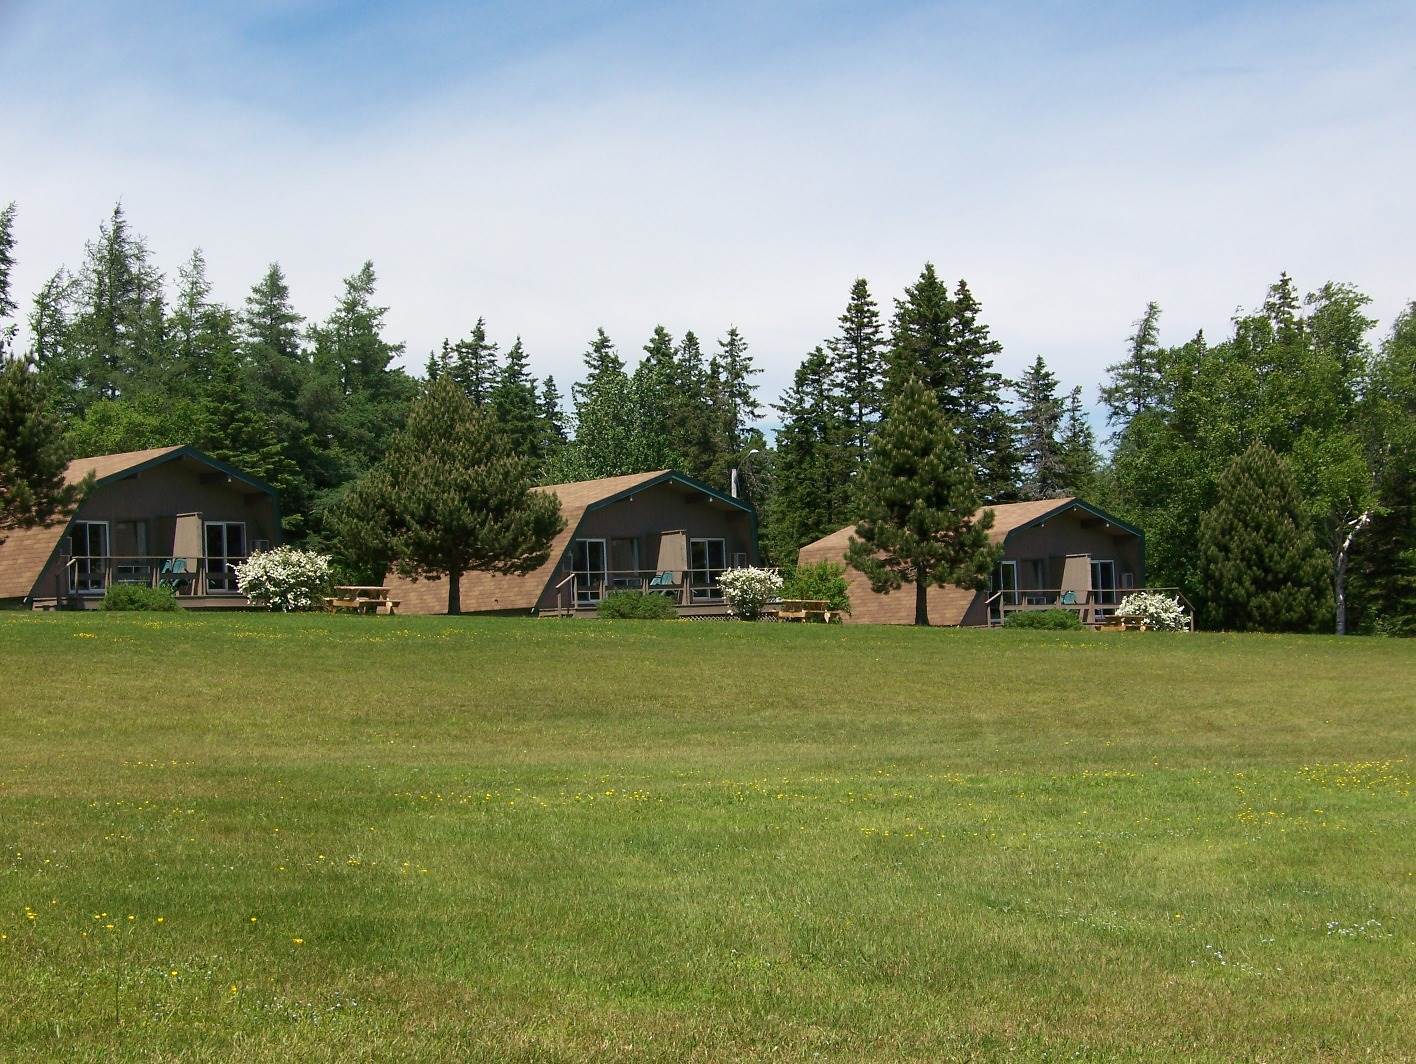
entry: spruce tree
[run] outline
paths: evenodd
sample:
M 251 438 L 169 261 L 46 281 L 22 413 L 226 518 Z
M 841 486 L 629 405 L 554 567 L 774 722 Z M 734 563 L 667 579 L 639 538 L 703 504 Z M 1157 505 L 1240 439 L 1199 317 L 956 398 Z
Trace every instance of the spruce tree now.
M 941 399 L 941 409 L 959 427 L 961 441 L 985 501 L 1005 501 L 1016 498 L 1019 460 L 1014 441 L 1012 420 L 1005 408 L 1002 395 L 1005 380 L 994 368 L 994 360 L 1002 353 L 1002 345 L 991 337 L 989 327 L 981 320 L 981 307 L 966 282 L 961 278 L 949 303 L 953 321 L 945 351 L 957 380 L 957 393 Z
M 736 456 L 747 445 L 752 425 L 762 417 L 756 394 L 757 387 L 751 379 L 763 372 L 760 367 L 756 367 L 748 350 L 749 345 L 734 324 L 719 342 L 719 351 L 714 360 L 717 366 L 716 381 L 716 397 L 724 416 L 724 425 L 729 444 Z
M 496 384 L 489 395 L 489 405 L 509 446 L 514 453 L 530 460 L 538 471 L 545 456 L 546 436 L 534 379 L 529 370 L 529 362 L 519 335 L 507 353 Z
M 709 481 L 713 479 L 715 469 L 729 463 L 722 458 L 727 448 L 715 410 L 708 371 L 699 339 L 693 331 L 684 332 L 676 354 L 677 381 L 674 420 L 674 448 L 682 464 L 682 471 L 700 480 Z
M 888 361 L 886 400 L 890 401 L 911 379 L 916 380 L 932 393 L 946 416 L 959 413 L 957 401 L 961 383 L 959 368 L 952 355 L 955 322 L 952 302 L 947 284 L 940 279 L 932 263 L 926 263 L 918 279 L 896 302 Z
M 223 343 L 212 351 L 211 379 L 204 385 L 200 400 L 198 437 L 192 442 L 207 453 L 275 486 L 284 499 L 291 495 L 292 484 L 298 473 L 295 463 L 287 457 L 269 412 L 253 400 L 253 393 L 234 346 L 229 330 Z
M 1021 379 L 1013 385 L 1017 395 L 1015 421 L 1017 428 L 1017 447 L 1022 463 L 1022 494 L 1026 499 L 1043 499 L 1058 496 L 1066 491 L 1065 472 L 1058 436 L 1065 410 L 1064 402 L 1057 395 L 1058 379 L 1047 367 L 1040 354 Z
M 847 306 L 838 320 L 839 332 L 829 343 L 833 386 L 847 432 L 847 439 L 853 468 L 857 470 L 863 466 L 871 437 L 882 414 L 887 345 L 877 305 L 864 278 L 853 281 Z
M 560 392 L 553 376 L 548 375 L 541 384 L 539 401 L 540 417 L 544 438 L 543 452 L 548 455 L 566 443 L 568 436 L 565 413 Z
M 7 321 L 17 309 L 11 292 L 11 275 L 15 261 L 14 254 L 16 239 L 14 229 L 16 214 L 16 205 L 12 202 L 0 210 L 0 362 L 9 356 L 16 330 L 15 323 Z
M 67 484 L 65 476 L 67 461 L 60 424 L 48 407 L 40 378 L 28 359 L 8 358 L 0 360 L 0 542 L 6 530 L 41 525 L 72 510 L 92 484 L 92 475 L 79 484 Z
M 908 380 L 897 390 L 873 442 L 858 495 L 859 519 L 847 553 L 848 563 L 868 577 L 874 592 L 887 594 L 910 582 L 915 588 L 915 625 L 929 625 L 927 591 L 930 586 L 986 587 L 1001 550 L 989 543 L 992 510 L 974 518 L 980 502 L 973 472 L 953 429 L 945 419 L 931 390 L 917 380 Z
M 68 341 L 72 345 L 79 368 L 77 406 L 160 385 L 164 339 L 163 277 L 152 263 L 146 241 L 132 230 L 120 204 L 100 227 L 98 238 L 86 245 L 86 262 L 76 281 L 77 312 L 68 328 Z
M 482 406 L 490 401 L 492 392 L 500 378 L 498 359 L 498 345 L 488 338 L 484 319 L 479 317 L 469 335 L 453 344 L 449 352 L 445 341 L 444 346 L 447 356 L 446 371 L 476 406 Z
M 461 613 L 460 578 L 468 571 L 523 575 L 547 562 L 553 539 L 565 526 L 555 495 L 533 490 L 534 464 L 513 452 L 490 411 L 479 409 L 453 379 L 442 377 L 428 384 L 409 410 L 406 425 L 392 439 L 385 457 L 351 489 L 336 521 L 340 544 L 349 558 L 364 565 L 388 564 L 408 579 L 448 578 L 448 614 Z
M 1097 450 L 1095 433 L 1087 419 L 1082 402 L 1082 387 L 1078 386 L 1072 390 L 1066 402 L 1064 418 L 1058 443 L 1058 455 L 1062 488 L 1064 494 L 1090 499 L 1096 498 L 1101 466 L 1101 457 Z
M 842 418 L 833 388 L 836 364 L 819 346 L 797 368 L 792 383 L 774 408 L 781 416 L 781 426 L 776 435 L 772 465 L 773 489 L 766 509 L 765 534 L 769 556 L 781 562 L 794 560 L 802 545 L 840 528 L 850 520 L 850 500 L 853 484 L 852 427 Z
M 1201 615 L 1208 627 L 1238 631 L 1299 632 L 1315 630 L 1330 601 L 1326 558 L 1317 546 L 1294 477 L 1286 462 L 1266 445 L 1256 442 L 1232 461 L 1218 480 L 1218 501 L 1200 517 L 1198 550 L 1202 597 Z
M 1159 321 L 1161 309 L 1157 302 L 1151 301 L 1140 319 L 1134 323 L 1134 331 L 1128 339 L 1127 357 L 1123 361 L 1107 366 L 1109 382 L 1100 389 L 1100 396 L 1107 409 L 1107 424 L 1116 425 L 1118 434 L 1133 418 L 1160 404 L 1162 392 L 1159 338 Z

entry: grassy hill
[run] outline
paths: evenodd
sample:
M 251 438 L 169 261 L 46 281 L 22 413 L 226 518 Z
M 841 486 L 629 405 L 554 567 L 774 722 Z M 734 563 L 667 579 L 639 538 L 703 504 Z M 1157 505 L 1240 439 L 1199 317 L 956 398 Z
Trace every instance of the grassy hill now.
M 964 1057 L 1189 1059 L 1400 1058 L 1416 1047 L 1416 644 L 1362 639 L 1030 633 L 769 625 L 325 617 L 0 614 L 0 1045 L 16 1057 L 318 1059 L 935 1059 Z

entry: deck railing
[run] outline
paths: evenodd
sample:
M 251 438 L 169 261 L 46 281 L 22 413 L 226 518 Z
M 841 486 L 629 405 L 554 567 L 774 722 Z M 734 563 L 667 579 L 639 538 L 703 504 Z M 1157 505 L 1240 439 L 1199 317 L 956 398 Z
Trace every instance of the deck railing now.
M 1128 588 L 1080 590 L 1052 589 L 1008 589 L 991 592 L 985 601 L 989 625 L 1003 624 L 1009 614 L 1018 612 L 1061 609 L 1076 612 L 1084 625 L 1099 626 L 1113 613 L 1127 595 L 1144 592 L 1165 594 L 1178 600 L 1186 612 L 1190 630 L 1194 631 L 1194 608 L 1180 589 L 1175 587 L 1135 587 Z
M 151 587 L 168 586 L 179 596 L 239 595 L 234 567 L 247 559 L 241 556 L 210 556 L 110 555 L 74 555 L 65 557 L 63 569 L 56 577 L 56 600 L 62 600 L 101 595 L 114 585 L 131 585 Z
M 573 571 L 561 578 L 553 588 L 556 612 L 567 614 L 579 609 L 594 609 L 607 594 L 623 590 L 662 595 L 681 608 L 722 605 L 725 600 L 718 579 L 729 567 L 723 568 L 584 571 Z

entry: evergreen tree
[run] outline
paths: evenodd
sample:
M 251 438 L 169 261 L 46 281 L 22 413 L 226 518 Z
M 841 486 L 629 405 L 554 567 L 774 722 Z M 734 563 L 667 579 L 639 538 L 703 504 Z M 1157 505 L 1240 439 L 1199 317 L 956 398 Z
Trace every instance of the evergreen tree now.
M 1368 526 L 1354 539 L 1351 598 L 1359 630 L 1416 637 L 1416 458 L 1416 335 L 1416 303 L 1412 303 L 1398 316 L 1378 356 L 1373 360 L 1358 419 L 1364 429 L 1368 454 L 1379 499 Z
M 1232 461 L 1218 481 L 1218 502 L 1200 517 L 1198 552 L 1203 592 L 1202 616 L 1209 627 L 1240 631 L 1311 631 L 1319 624 L 1329 598 L 1326 579 L 1327 563 L 1315 543 L 1295 480 L 1285 461 L 1267 446 L 1256 442 Z
M 193 442 L 208 454 L 273 485 L 286 497 L 298 471 L 293 463 L 285 454 L 269 414 L 254 404 L 248 382 L 239 361 L 231 328 L 226 331 L 225 340 L 212 354 L 211 379 L 204 387 L 199 407 L 199 437 Z
M 1022 493 L 1025 498 L 1044 499 L 1063 494 L 1067 486 L 1065 479 L 1066 473 L 1058 437 L 1065 410 L 1064 403 L 1057 395 L 1058 379 L 1047 367 L 1040 354 L 1022 378 L 1014 384 L 1018 405 L 1015 417 L 1018 435 L 1018 449 L 1022 462 Z
M 887 374 L 886 399 L 887 403 L 913 378 L 935 395 L 936 401 L 945 412 L 952 409 L 960 384 L 957 367 L 949 355 L 953 339 L 954 317 L 948 285 L 940 280 L 932 263 L 926 263 L 916 283 L 906 289 L 903 297 L 895 301 Z
M 101 398 L 111 398 L 148 387 L 161 387 L 165 376 L 162 354 L 165 348 L 162 276 L 152 264 L 146 241 L 132 231 L 120 204 L 100 227 L 99 237 L 86 245 L 86 264 L 76 280 L 75 294 L 78 310 L 68 330 L 68 342 L 73 348 L 77 371 L 77 407 Z
M 300 338 L 304 319 L 293 307 L 287 282 L 280 264 L 272 262 L 259 282 L 251 288 L 239 320 L 239 329 L 242 353 L 265 400 L 273 404 L 283 413 L 293 417 L 298 413 L 300 394 L 308 378 L 309 364 Z
M 548 375 L 542 383 L 540 391 L 540 414 L 544 435 L 543 452 L 548 455 L 563 446 L 568 438 L 564 408 L 558 387 L 553 376 Z
M 553 539 L 565 527 L 555 495 L 532 490 L 534 464 L 513 452 L 489 411 L 480 410 L 457 382 L 445 376 L 427 385 L 421 397 L 411 407 L 405 427 L 392 439 L 386 455 L 350 492 L 337 521 L 341 543 L 350 557 L 365 564 L 392 563 L 394 570 L 411 579 L 447 577 L 449 615 L 461 613 L 460 581 L 466 571 L 522 575 L 546 563 Z
M 1090 499 L 1096 497 L 1101 464 L 1101 458 L 1097 450 L 1095 433 L 1087 419 L 1082 403 L 1082 387 L 1077 385 L 1069 394 L 1057 450 L 1063 491 L 1069 495 Z
M 716 398 L 723 413 L 725 430 L 729 445 L 734 452 L 741 452 L 750 441 L 752 424 L 763 416 L 756 395 L 757 387 L 751 380 L 763 371 L 754 365 L 745 340 L 735 325 L 730 327 L 719 343 L 719 351 L 714 360 L 718 371 L 714 375 L 716 382 Z
M 546 433 L 534 378 L 529 371 L 528 359 L 519 335 L 508 351 L 496 384 L 489 396 L 489 403 L 501 431 L 513 453 L 528 459 L 538 471 L 545 457 Z
M 884 399 L 884 383 L 887 347 L 877 305 L 864 278 L 853 281 L 847 306 L 838 320 L 839 332 L 829 343 L 832 367 L 833 385 L 847 431 L 852 467 L 857 470 L 863 466 L 871 437 L 881 417 Z
M 1109 383 L 1100 389 L 1100 396 L 1107 409 L 1107 424 L 1118 425 L 1118 434 L 1131 419 L 1158 405 L 1162 395 L 1159 337 L 1159 321 L 1161 309 L 1157 302 L 1148 302 L 1144 315 L 1134 323 L 1134 331 L 1128 339 L 1127 357 L 1122 361 L 1108 366 Z
M 691 329 L 684 334 L 679 344 L 676 357 L 676 380 L 673 419 L 674 449 L 680 460 L 682 471 L 700 480 L 711 481 L 716 470 L 730 464 L 725 430 L 716 413 L 708 370 L 698 337 Z
M 915 625 L 929 625 L 927 591 L 930 586 L 986 587 L 1001 550 L 989 543 L 992 510 L 974 518 L 980 502 L 972 470 L 951 426 L 947 423 L 931 390 L 915 379 L 904 383 L 892 398 L 885 421 L 875 436 L 859 494 L 860 518 L 846 554 L 849 564 L 866 575 L 876 593 L 890 593 L 908 582 L 915 585 Z
M 484 319 L 479 317 L 472 330 L 466 338 L 451 345 L 450 350 L 444 340 L 446 360 L 445 370 L 477 407 L 490 403 L 492 392 L 500 378 L 498 359 L 498 345 L 488 338 Z
M 213 379 L 218 348 L 230 340 L 230 315 L 226 309 L 213 304 L 210 298 L 212 287 L 207 275 L 205 257 L 199 248 L 194 250 L 186 263 L 178 269 L 178 293 L 167 328 L 170 356 L 161 382 L 155 390 L 162 394 L 190 396 L 199 392 Z
M 779 562 L 793 562 L 801 545 L 841 528 L 850 520 L 853 426 L 842 418 L 833 388 L 836 364 L 819 346 L 799 365 L 791 384 L 775 407 L 783 421 L 776 435 L 773 467 L 773 490 L 766 508 L 766 535 L 768 555 Z
M 0 362 L 9 356 L 16 330 L 15 324 L 6 322 L 17 309 L 11 292 L 11 275 L 14 263 L 16 205 L 12 202 L 0 210 Z
M 949 305 L 953 321 L 945 351 L 958 382 L 957 393 L 949 396 L 947 405 L 941 398 L 941 408 L 959 429 L 962 444 L 985 501 L 1005 501 L 1016 497 L 1019 459 L 1014 443 L 1012 420 L 1004 406 L 1002 395 L 1005 380 L 994 368 L 994 361 L 1001 353 L 1002 345 L 991 337 L 989 328 L 981 319 L 981 307 L 963 279 L 959 280 Z
M 81 407 L 80 394 L 84 383 L 80 356 L 72 341 L 71 310 L 73 299 L 74 281 L 62 267 L 48 278 L 35 295 L 28 319 L 30 342 L 28 357 L 40 375 L 53 410 L 64 420 L 74 417 Z
M 27 359 L 9 358 L 0 361 L 0 542 L 6 530 L 41 525 L 70 512 L 92 485 L 92 475 L 76 485 L 65 482 L 66 458 L 60 426 L 48 407 L 39 375 Z

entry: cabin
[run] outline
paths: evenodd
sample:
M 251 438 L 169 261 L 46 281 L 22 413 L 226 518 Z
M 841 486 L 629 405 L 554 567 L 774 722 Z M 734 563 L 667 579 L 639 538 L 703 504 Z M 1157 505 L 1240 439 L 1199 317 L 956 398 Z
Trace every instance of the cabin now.
M 538 487 L 558 497 L 566 526 L 553 542 L 549 559 L 535 571 L 520 576 L 470 572 L 460 578 L 460 604 L 463 613 L 576 617 L 593 615 L 603 597 L 616 590 L 636 590 L 670 597 L 681 616 L 717 616 L 729 613 L 718 580 L 724 569 L 758 564 L 757 517 L 751 505 L 672 470 L 659 471 Z M 443 579 L 413 581 L 390 573 L 385 582 L 403 613 L 435 614 L 447 611 L 447 581 Z
M 988 590 L 978 592 L 952 587 L 928 589 L 929 620 L 933 625 L 976 626 L 999 625 L 1014 611 L 1059 608 L 1076 609 L 1086 623 L 1101 624 L 1128 591 L 1144 585 L 1144 538 L 1141 531 L 1082 499 L 1067 497 L 988 506 L 995 516 L 989 538 L 1004 549 Z M 916 598 L 911 583 L 889 594 L 877 594 L 861 572 L 845 567 L 852 612 L 845 620 L 859 623 L 912 624 Z M 848 526 L 801 548 L 798 561 L 803 564 L 827 561 L 842 564 L 855 526 Z
M 250 605 L 238 591 L 234 568 L 254 550 L 269 548 L 280 543 L 280 512 L 275 488 L 191 447 L 174 446 L 79 459 L 70 463 L 65 474 L 68 483 L 78 483 L 93 473 L 94 487 L 69 517 L 44 526 L 0 532 L 0 605 L 41 608 L 96 608 L 109 587 L 121 584 L 171 587 L 186 607 L 233 608 Z

